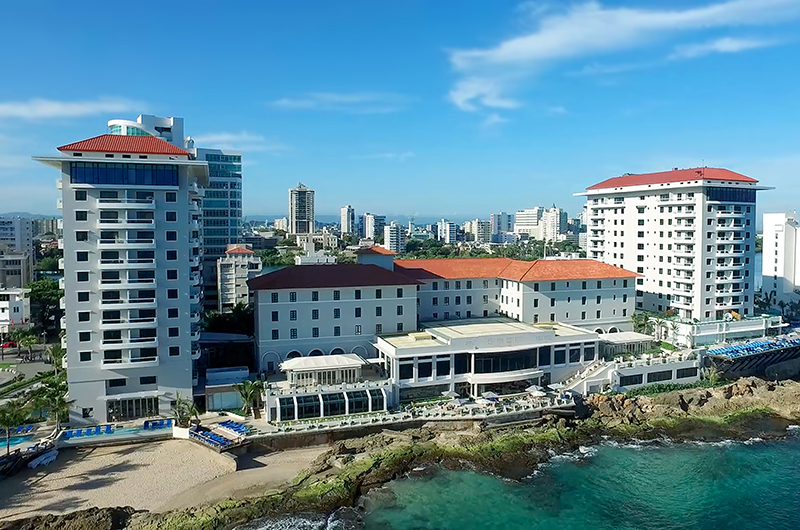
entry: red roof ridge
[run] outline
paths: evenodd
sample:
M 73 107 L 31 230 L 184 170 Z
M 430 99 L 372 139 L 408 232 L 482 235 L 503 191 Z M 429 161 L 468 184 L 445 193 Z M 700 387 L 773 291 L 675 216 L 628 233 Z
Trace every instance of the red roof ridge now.
M 383 255 L 395 255 L 398 253 L 377 245 L 375 246 L 362 248 L 357 251 L 357 254 L 369 254 L 371 253 Z
M 654 173 L 630 174 L 610 178 L 585 189 L 592 190 L 612 188 L 678 182 L 685 182 L 697 180 L 729 181 L 738 182 L 757 183 L 757 180 L 724 168 L 704 167 L 676 169 Z
M 149 154 L 189 156 L 190 153 L 159 138 L 151 136 L 131 136 L 104 134 L 98 136 L 58 147 L 58 151 L 77 151 L 115 153 Z
M 236 247 L 225 251 L 226 254 L 254 254 L 256 253 L 252 250 L 246 248 L 240 247 Z

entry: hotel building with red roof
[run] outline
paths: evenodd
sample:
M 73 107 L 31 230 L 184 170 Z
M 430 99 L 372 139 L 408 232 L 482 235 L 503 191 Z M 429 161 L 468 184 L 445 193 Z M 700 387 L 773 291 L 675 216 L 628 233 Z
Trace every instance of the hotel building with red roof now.
M 636 309 L 658 312 L 673 309 L 680 318 L 702 321 L 720 320 L 732 313 L 745 317 L 752 316 L 755 279 L 756 194 L 760 190 L 771 189 L 759 185 L 757 180 L 727 169 L 702 167 L 645 174 L 629 174 L 604 180 L 577 194 L 587 197 L 587 257 L 618 267 L 637 272 Z

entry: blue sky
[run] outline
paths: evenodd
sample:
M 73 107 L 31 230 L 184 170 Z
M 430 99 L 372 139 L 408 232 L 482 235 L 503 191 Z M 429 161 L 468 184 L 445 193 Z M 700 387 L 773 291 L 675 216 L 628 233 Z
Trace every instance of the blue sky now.
M 571 193 L 618 174 L 705 165 L 728 167 L 779 189 L 761 193 L 760 211 L 793 210 L 800 204 L 800 190 L 795 183 L 800 165 L 800 0 L 476 1 L 321 1 L 239 2 L 233 10 L 217 2 L 16 2 L 4 7 L 5 26 L 0 39 L 0 181 L 0 211 L 56 212 L 55 172 L 28 160 L 31 154 L 53 154 L 55 146 L 102 134 L 109 118 L 134 118 L 141 112 L 185 117 L 186 131 L 201 144 L 242 148 L 245 157 L 244 214 L 278 214 L 286 211 L 287 189 L 300 181 L 317 190 L 317 213 L 330 214 L 349 202 L 360 212 L 466 218 L 553 202 L 575 213 L 583 203 Z

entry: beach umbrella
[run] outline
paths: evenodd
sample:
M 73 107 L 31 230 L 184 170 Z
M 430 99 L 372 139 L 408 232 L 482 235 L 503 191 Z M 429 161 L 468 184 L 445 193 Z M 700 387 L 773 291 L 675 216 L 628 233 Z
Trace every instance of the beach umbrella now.
M 465 405 L 469 401 L 468 399 L 460 398 L 455 398 L 451 400 L 451 402 L 455 407 L 459 407 Z
M 530 391 L 529 394 L 532 397 L 546 397 L 547 393 L 543 391 L 539 390 L 533 390 L 535 391 Z
M 456 398 L 460 397 L 460 394 L 454 391 L 444 391 L 446 392 L 442 392 L 442 396 L 452 398 Z
M 538 385 L 532 385 L 525 389 L 525 391 L 530 393 L 544 390 L 544 388 Z
M 565 388 L 565 385 L 562 383 L 554 383 L 547 386 L 550 386 L 548 387 L 554 390 L 560 390 Z
M 488 399 L 495 399 L 499 398 L 499 395 L 493 392 L 489 391 L 490 392 L 486 392 L 482 393 L 482 397 Z

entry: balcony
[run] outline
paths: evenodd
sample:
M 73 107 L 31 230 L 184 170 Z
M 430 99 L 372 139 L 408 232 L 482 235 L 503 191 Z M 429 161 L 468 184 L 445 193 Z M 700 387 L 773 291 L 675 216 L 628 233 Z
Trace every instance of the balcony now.
M 190 274 L 189 279 L 190 285 L 195 286 L 201 285 L 200 284 L 201 279 L 200 274 L 196 273 L 194 274 Z
M 100 198 L 97 205 L 99 209 L 123 209 L 146 210 L 155 210 L 155 203 L 153 199 L 120 199 Z
M 199 311 L 195 311 L 190 314 L 190 322 L 194 324 L 195 323 L 199 323 L 201 319 L 201 314 Z
M 695 264 L 693 263 L 675 263 L 673 266 L 674 269 L 689 270 L 694 270 L 695 268 Z
M 57 178 L 56 181 L 56 188 L 60 190 L 62 189 L 63 185 L 62 180 L 61 178 Z
M 103 359 L 101 369 L 113 369 L 113 370 L 129 368 L 145 368 L 154 367 L 159 365 L 159 360 L 158 356 L 149 356 L 145 357 L 135 356 L 127 356 L 123 355 L 120 359 Z
M 191 340 L 194 341 L 199 341 L 200 337 L 200 331 L 201 330 L 197 329 L 196 330 L 192 330 L 189 335 Z
M 719 276 L 715 278 L 715 279 L 717 283 L 736 282 L 740 282 L 745 280 L 745 278 L 741 276 L 729 276 L 719 277 Z
M 57 209 L 62 210 L 63 208 L 63 199 L 59 198 L 58 200 L 57 198 Z
M 193 200 L 189 206 L 189 211 L 192 212 L 200 212 L 200 207 L 198 202 Z
M 104 270 L 133 269 L 156 269 L 157 267 L 154 259 L 150 258 L 146 258 L 142 259 L 114 259 L 100 260 L 99 269 Z
M 135 309 L 152 309 L 157 308 L 156 300 L 152 298 L 137 298 L 125 300 L 121 299 L 105 300 L 101 300 L 101 304 L 104 309 L 112 310 Z
M 157 317 L 151 317 L 149 318 L 135 318 L 110 320 L 106 319 L 101 321 L 102 329 L 106 330 L 129 329 L 153 329 L 158 327 Z
M 63 297 L 62 296 L 59 300 L 59 308 L 63 310 L 64 309 L 66 309 L 65 298 Z M 61 328 L 64 329 L 66 328 Z
M 97 228 L 110 230 L 117 229 L 152 229 L 155 223 L 153 219 L 98 219 L 97 224 Z
M 65 279 L 64 277 L 60 277 L 58 281 L 58 285 L 59 289 L 65 289 Z
M 58 241 L 58 248 L 61 250 L 65 249 L 64 248 L 64 242 L 63 238 L 59 238 Z
M 189 261 L 190 265 L 192 266 L 196 266 L 200 265 L 200 257 L 198 256 L 190 256 Z
M 737 217 L 747 215 L 742 211 L 737 212 L 731 211 L 717 211 L 716 214 L 717 217 Z
M 100 239 L 98 243 L 101 250 L 152 250 L 156 249 L 156 243 L 154 239 Z
M 201 354 L 201 349 L 199 348 L 195 348 L 191 350 L 191 358 L 192 360 L 196 360 L 200 358 Z
M 733 262 L 729 263 L 721 264 L 717 263 L 716 266 L 717 271 L 718 270 L 723 269 L 734 269 L 744 267 L 744 263 L 738 262 L 740 263 L 736 263 Z
M 100 290 L 118 290 L 135 289 L 156 288 L 156 280 L 153 278 L 149 278 L 145 279 L 130 279 L 108 280 L 100 280 Z
M 693 303 L 690 301 L 684 301 L 672 300 L 671 302 L 671 306 L 686 309 L 693 309 Z
M 205 195 L 205 189 L 201 187 L 200 187 L 195 183 L 193 183 L 189 185 L 188 189 L 189 193 L 193 194 L 200 197 L 204 197 Z
M 191 304 L 199 304 L 201 300 L 200 299 L 200 294 L 198 293 L 193 295 L 190 295 L 189 299 L 190 303 Z
M 102 340 L 101 347 L 102 350 L 118 350 L 142 348 L 156 347 L 158 342 L 156 337 L 147 337 L 149 338 L 109 339 Z
M 199 238 L 189 238 L 189 242 L 190 246 L 197 247 L 199 247 L 201 243 Z
M 673 251 L 673 255 L 675 256 L 694 257 L 695 254 L 694 249 L 687 249 L 681 248 L 683 249 L 677 249 Z

